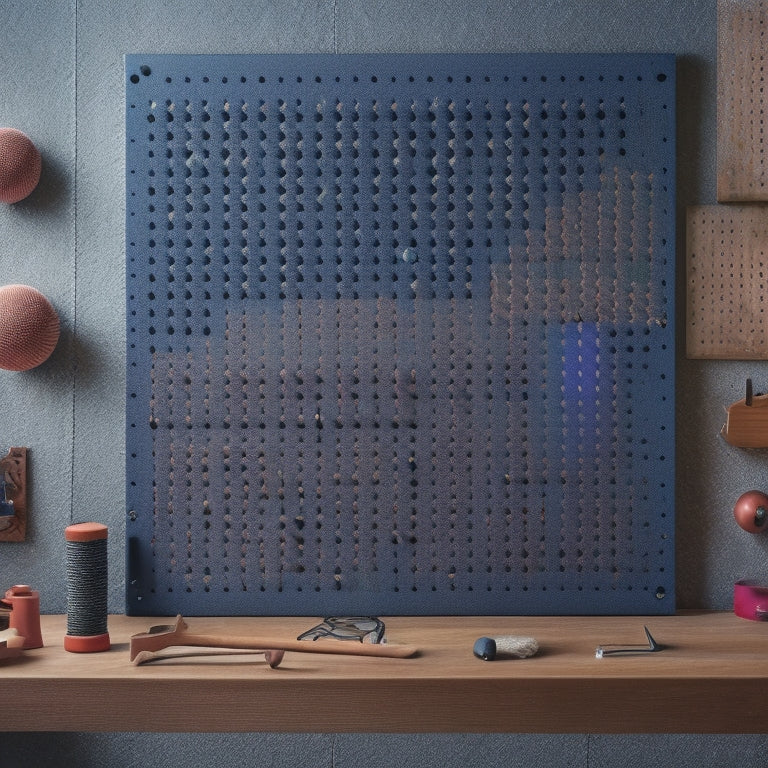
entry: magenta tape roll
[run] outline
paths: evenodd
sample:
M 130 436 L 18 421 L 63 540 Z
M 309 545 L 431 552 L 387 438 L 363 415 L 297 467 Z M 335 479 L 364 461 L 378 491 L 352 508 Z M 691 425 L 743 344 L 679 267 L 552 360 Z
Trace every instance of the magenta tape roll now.
M 746 580 L 740 580 L 734 584 L 734 612 L 738 617 L 756 621 L 768 621 L 768 586 L 762 585 L 758 581 Z

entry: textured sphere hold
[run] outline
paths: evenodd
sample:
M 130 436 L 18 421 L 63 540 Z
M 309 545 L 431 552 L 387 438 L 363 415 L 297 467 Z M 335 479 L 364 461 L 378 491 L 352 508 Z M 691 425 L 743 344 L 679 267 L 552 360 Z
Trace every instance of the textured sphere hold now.
M 12 204 L 26 198 L 36 187 L 40 178 L 42 162 L 40 153 L 27 135 L 15 128 L 0 128 L 0 202 Z
M 47 298 L 34 288 L 24 285 L 7 285 L 0 288 L 0 368 L 13 371 L 25 371 L 40 365 L 51 355 L 59 339 L 60 327 L 58 315 Z

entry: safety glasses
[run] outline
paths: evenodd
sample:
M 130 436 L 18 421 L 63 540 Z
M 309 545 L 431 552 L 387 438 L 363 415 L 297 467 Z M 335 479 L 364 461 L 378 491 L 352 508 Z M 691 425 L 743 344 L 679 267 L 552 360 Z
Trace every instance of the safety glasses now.
M 316 640 L 322 638 L 332 638 L 342 640 L 355 640 L 360 642 L 379 643 L 384 642 L 385 626 L 381 620 L 375 617 L 327 617 L 319 624 L 299 635 L 297 639 L 302 640 Z

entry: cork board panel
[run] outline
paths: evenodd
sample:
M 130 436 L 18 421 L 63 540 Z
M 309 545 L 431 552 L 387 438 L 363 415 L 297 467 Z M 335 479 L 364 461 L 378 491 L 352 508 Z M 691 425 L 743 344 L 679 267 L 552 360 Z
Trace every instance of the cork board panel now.
M 729 206 L 691 206 L 687 212 L 687 354 L 688 358 L 759 360 L 768 358 L 768 325 L 766 315 L 766 287 L 768 280 L 768 206 L 759 205 Z
M 669 613 L 674 611 L 674 481 L 675 61 L 673 56 L 421 56 L 135 56 L 126 57 L 127 464 L 127 611 L 138 614 Z
M 768 54 L 768 0 L 718 0 L 717 131 L 717 198 L 719 202 L 768 201 L 768 153 L 766 149 L 766 108 L 765 71 Z

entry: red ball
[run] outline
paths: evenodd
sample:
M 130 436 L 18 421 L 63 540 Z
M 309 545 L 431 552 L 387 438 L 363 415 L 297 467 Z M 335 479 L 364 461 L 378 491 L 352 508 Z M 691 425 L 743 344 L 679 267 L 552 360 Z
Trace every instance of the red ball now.
M 752 490 L 741 495 L 734 506 L 734 516 L 739 526 L 750 533 L 758 533 L 768 528 L 768 495 L 760 491 Z
M 27 197 L 36 187 L 40 178 L 42 162 L 40 153 L 30 139 L 21 131 L 8 127 L 0 129 L 0 202 L 7 203 L 15 203 Z
M 30 286 L 14 284 L 0 287 L 0 368 L 13 371 L 25 371 L 40 365 L 51 355 L 59 339 L 60 327 L 58 315 L 47 298 L 41 293 Z

